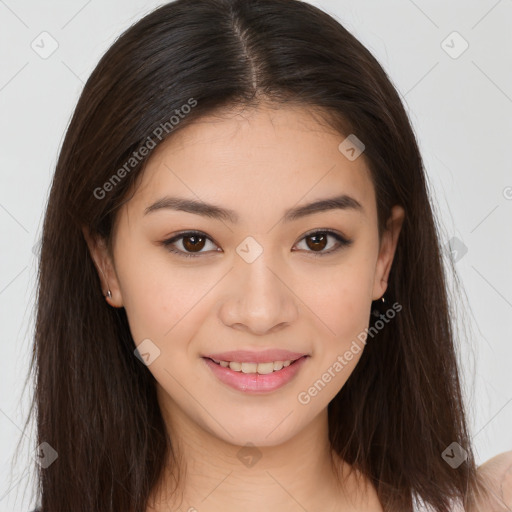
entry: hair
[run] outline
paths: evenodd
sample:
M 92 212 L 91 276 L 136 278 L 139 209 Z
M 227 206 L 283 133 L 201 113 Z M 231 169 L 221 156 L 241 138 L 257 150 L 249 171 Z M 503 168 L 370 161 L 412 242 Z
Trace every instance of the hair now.
M 334 451 L 373 483 L 385 511 L 409 511 L 418 499 L 437 512 L 449 512 L 453 499 L 468 507 L 480 488 L 464 408 L 441 246 L 416 138 L 397 91 L 373 55 L 338 22 L 312 5 L 295 0 L 176 0 L 151 12 L 124 32 L 103 56 L 84 87 L 66 133 L 56 167 L 44 219 L 38 277 L 35 336 L 31 365 L 36 380 L 30 415 L 36 411 L 37 444 L 48 442 L 59 456 L 47 469 L 36 466 L 41 512 L 144 511 L 151 493 L 174 454 L 157 401 L 154 376 L 134 355 L 135 346 L 124 309 L 106 305 L 99 277 L 83 234 L 84 227 L 111 247 L 117 212 L 132 192 L 152 153 L 139 151 L 142 146 L 157 145 L 203 116 L 235 108 L 258 107 L 263 101 L 282 109 L 294 105 L 315 112 L 341 135 L 355 134 L 365 145 L 364 154 L 376 193 L 380 237 L 393 205 L 402 205 L 405 216 L 389 278 L 386 298 L 403 306 L 401 312 L 369 342 L 348 381 L 328 405 L 329 440 Z M 442 452 L 454 441 L 467 450 L 467 459 L 455 470 L 442 459 Z M 171 115 L 180 119 L 169 130 Z

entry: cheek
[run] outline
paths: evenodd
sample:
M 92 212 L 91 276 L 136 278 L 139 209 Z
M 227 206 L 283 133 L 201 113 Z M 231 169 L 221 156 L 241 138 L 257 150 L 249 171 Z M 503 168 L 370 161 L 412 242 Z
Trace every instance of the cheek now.
M 297 395 L 297 401 L 308 409 L 310 414 L 315 413 L 327 406 L 345 384 L 359 361 L 365 347 L 365 331 L 368 326 L 371 306 L 371 287 L 367 268 L 360 266 L 357 272 L 355 268 L 348 269 L 340 267 L 338 271 L 330 273 L 330 279 L 322 291 L 318 289 L 316 293 L 310 294 L 307 303 L 316 314 L 311 318 L 318 330 L 317 343 L 315 344 L 311 369 Z
M 158 254 L 154 247 L 146 251 L 130 251 L 128 256 L 119 261 L 117 269 L 123 300 L 132 335 L 136 343 L 147 338 L 154 340 L 161 347 L 170 339 L 177 339 L 176 332 L 184 330 L 191 322 L 184 322 L 183 319 L 192 317 L 198 309 L 198 305 L 211 287 L 210 282 L 199 269 L 195 272 L 176 265 L 171 265 L 165 254 L 165 248 L 161 248 L 162 254 Z
M 329 339 L 336 344 L 342 343 L 352 336 L 356 335 L 368 325 L 369 314 L 372 298 L 373 270 L 370 263 L 354 254 L 343 263 L 319 269 L 315 273 L 310 273 L 310 277 L 302 283 L 301 298 L 304 297 L 303 301 L 311 310 Z
M 303 284 L 302 291 L 304 302 L 313 312 L 310 317 L 317 330 L 316 343 L 314 349 L 315 363 L 306 388 L 302 389 L 303 395 L 297 397 L 301 404 L 311 403 L 314 407 L 325 406 L 343 386 L 358 363 L 365 347 L 366 333 L 369 323 L 372 298 L 374 266 L 367 250 L 354 251 L 342 262 L 317 271 Z

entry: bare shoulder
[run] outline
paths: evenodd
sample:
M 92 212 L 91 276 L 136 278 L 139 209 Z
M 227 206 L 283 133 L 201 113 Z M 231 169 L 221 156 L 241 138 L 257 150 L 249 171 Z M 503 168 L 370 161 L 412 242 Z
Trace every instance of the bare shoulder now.
M 509 512 L 512 508 L 512 451 L 508 451 L 497 455 L 478 467 L 478 474 L 481 475 L 486 488 L 489 492 L 489 499 L 484 502 L 481 498 L 478 503 L 477 510 L 485 510 L 491 512 Z
M 512 508 L 512 450 L 497 455 L 478 467 L 478 473 L 482 478 L 489 495 L 487 499 L 479 498 L 474 509 L 479 512 L 510 512 Z M 349 512 L 383 512 L 383 508 L 378 498 L 377 492 L 372 484 L 358 472 L 353 470 L 346 480 L 347 486 L 357 498 Z M 350 466 L 343 462 L 343 472 L 347 478 Z

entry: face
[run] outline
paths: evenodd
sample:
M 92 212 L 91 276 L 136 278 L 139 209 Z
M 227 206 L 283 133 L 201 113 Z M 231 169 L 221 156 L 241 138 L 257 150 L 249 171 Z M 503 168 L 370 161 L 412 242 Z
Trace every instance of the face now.
M 111 289 L 110 306 L 125 307 L 132 335 L 156 381 L 160 403 L 172 418 L 184 417 L 196 427 L 232 444 L 270 446 L 282 443 L 298 434 L 323 410 L 342 387 L 356 365 L 365 346 L 360 337 L 369 324 L 371 302 L 384 294 L 403 216 L 400 206 L 395 207 L 381 241 L 378 236 L 376 198 L 364 154 L 351 161 L 338 148 L 345 137 L 317 122 L 306 109 L 285 107 L 277 110 L 262 106 L 255 110 L 209 117 L 186 127 L 155 149 L 132 198 L 120 209 L 115 226 L 112 260 L 101 245 L 85 234 L 105 289 Z M 328 207 L 304 208 L 313 203 L 339 198 Z M 195 208 L 185 201 L 201 202 Z

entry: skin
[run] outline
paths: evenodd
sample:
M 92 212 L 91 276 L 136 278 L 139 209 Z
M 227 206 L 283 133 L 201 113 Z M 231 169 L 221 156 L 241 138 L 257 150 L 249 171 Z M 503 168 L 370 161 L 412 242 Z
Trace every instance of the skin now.
M 84 233 L 105 290 L 111 289 L 110 306 L 125 308 L 136 346 L 147 338 L 160 352 L 147 368 L 155 376 L 159 403 L 174 447 L 178 454 L 179 492 L 171 495 L 173 476 L 169 469 L 162 477 L 160 490 L 154 492 L 146 512 L 181 511 L 278 511 L 382 511 L 374 489 L 331 452 L 328 441 L 327 406 L 347 380 L 361 356 L 361 349 L 307 405 L 296 398 L 316 381 L 368 326 L 371 302 L 384 295 L 405 211 L 395 205 L 380 241 L 378 236 L 376 198 L 364 154 L 351 162 L 337 149 L 345 137 L 318 122 L 304 107 L 274 109 L 262 104 L 258 109 L 207 117 L 177 132 L 154 150 L 132 198 L 119 210 L 114 229 L 112 259 L 101 240 Z M 280 348 L 311 355 L 294 379 L 278 390 L 262 395 L 250 395 L 231 389 L 217 379 L 200 356 L 235 349 L 260 350 Z M 167 195 L 199 200 L 233 210 L 239 215 L 238 223 L 163 208 L 145 215 L 145 208 Z M 341 194 L 347 194 L 362 204 L 362 210 L 340 209 L 320 212 L 289 222 L 282 222 L 284 210 Z M 161 242 L 187 230 L 201 231 L 207 238 L 190 259 L 170 252 Z M 307 245 L 309 231 L 331 229 L 353 242 L 328 255 L 315 256 L 339 245 L 330 235 L 324 248 Z M 235 250 L 250 235 L 264 251 L 253 262 L 246 262 Z M 238 454 L 241 447 L 259 458 L 253 466 L 246 466 Z M 192 253 L 190 238 L 182 238 L 173 243 L 174 249 Z
M 488 497 L 479 499 L 475 508 L 478 511 L 483 510 L 486 512 L 510 512 L 512 509 L 512 450 L 495 456 L 480 466 L 478 470 L 489 493 Z

